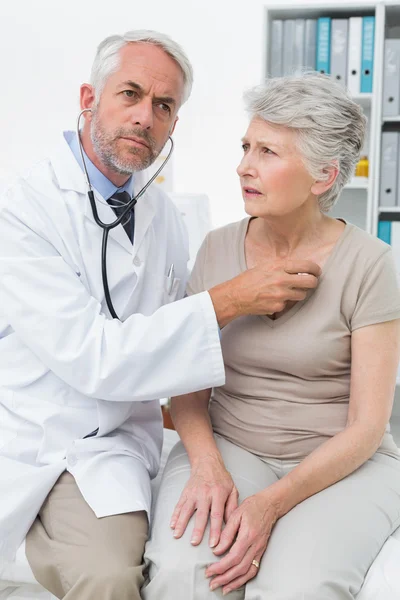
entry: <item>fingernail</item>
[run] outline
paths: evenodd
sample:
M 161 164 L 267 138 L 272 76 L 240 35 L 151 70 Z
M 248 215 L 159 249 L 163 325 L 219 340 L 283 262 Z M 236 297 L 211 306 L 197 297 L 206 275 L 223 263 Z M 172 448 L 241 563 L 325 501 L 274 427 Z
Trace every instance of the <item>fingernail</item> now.
M 174 531 L 173 537 L 176 538 L 178 538 L 179 537 L 179 533 L 176 531 Z
M 230 593 L 232 590 L 228 588 L 229 589 L 227 589 L 223 591 L 223 596 L 224 596 Z
M 198 543 L 198 538 L 194 538 L 191 540 L 191 544 L 195 544 Z
M 210 590 L 213 591 L 219 587 L 219 584 L 212 583 L 210 586 Z
M 170 526 L 173 530 L 175 527 L 175 523 L 171 522 L 170 525 Z
M 214 540 L 211 540 L 210 543 L 210 548 L 214 548 L 217 544 L 217 542 L 214 538 Z

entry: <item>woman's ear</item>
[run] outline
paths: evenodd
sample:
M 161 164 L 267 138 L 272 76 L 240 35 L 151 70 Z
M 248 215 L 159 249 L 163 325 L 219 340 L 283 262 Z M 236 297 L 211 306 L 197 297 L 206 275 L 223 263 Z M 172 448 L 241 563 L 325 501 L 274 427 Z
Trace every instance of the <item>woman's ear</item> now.
M 339 165 L 337 161 L 333 161 L 335 162 L 321 170 L 325 177 L 323 180 L 319 180 L 315 181 L 311 188 L 311 192 L 316 196 L 319 196 L 331 188 L 335 182 L 337 177 L 339 173 Z

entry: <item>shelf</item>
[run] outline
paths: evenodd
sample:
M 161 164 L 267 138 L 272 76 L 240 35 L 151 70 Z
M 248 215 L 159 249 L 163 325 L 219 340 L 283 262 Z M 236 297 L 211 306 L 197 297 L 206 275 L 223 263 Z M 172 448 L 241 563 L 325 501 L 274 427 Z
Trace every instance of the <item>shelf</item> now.
M 400 213 L 400 206 L 395 206 L 391 207 L 379 207 L 379 212 L 382 213 Z
M 355 189 L 363 189 L 367 190 L 368 186 L 368 178 L 364 177 L 353 177 L 351 181 L 347 184 L 344 187 L 344 189 L 354 190 Z
M 400 115 L 396 116 L 390 116 L 383 117 L 383 122 L 386 123 L 400 123 Z
M 351 96 L 353 100 L 359 104 L 364 107 L 369 106 L 371 103 L 373 95 L 372 93 L 361 93 L 359 94 Z

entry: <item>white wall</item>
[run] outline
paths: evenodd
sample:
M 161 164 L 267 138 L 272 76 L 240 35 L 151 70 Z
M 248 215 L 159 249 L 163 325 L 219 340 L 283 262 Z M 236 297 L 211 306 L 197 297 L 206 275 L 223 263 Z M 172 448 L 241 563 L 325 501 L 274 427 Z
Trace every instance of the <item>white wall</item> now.
M 235 170 L 241 156 L 240 139 L 245 130 L 246 120 L 242 105 L 242 93 L 245 88 L 259 83 L 262 73 L 264 0 L 111 0 L 0 0 L 0 54 L 1 76 L 0 101 L 0 179 L 8 177 L 46 154 L 62 129 L 74 128 L 78 105 L 78 95 L 80 83 L 87 80 L 97 44 L 108 35 L 134 28 L 158 29 L 170 35 L 185 48 L 194 66 L 195 84 L 191 100 L 181 109 L 181 120 L 174 135 L 176 146 L 174 161 L 174 188 L 176 192 L 201 192 L 209 195 L 214 227 L 243 217 L 242 201 Z

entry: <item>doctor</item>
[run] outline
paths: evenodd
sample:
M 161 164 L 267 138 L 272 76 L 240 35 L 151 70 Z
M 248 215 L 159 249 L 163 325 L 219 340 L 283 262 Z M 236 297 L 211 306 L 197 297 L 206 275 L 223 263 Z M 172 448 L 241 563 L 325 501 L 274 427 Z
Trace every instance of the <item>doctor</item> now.
M 158 399 L 223 384 L 224 374 L 218 330 L 239 316 L 279 312 L 288 300 L 303 300 L 306 289 L 317 286 L 318 267 L 307 261 L 277 266 L 273 270 L 253 269 L 207 292 L 183 300 L 188 256 L 186 234 L 177 210 L 165 195 L 151 185 L 124 222 L 110 232 L 107 259 L 109 289 L 118 318 L 111 318 L 104 295 L 101 268 L 102 231 L 95 222 L 89 203 L 77 136 L 66 131 L 52 155 L 13 183 L 0 198 L 0 556 L 11 558 L 27 535 L 27 555 L 36 579 L 56 596 L 70 600 L 138 600 L 142 576 L 142 554 L 147 535 L 150 504 L 150 479 L 157 474 L 162 440 L 162 421 Z M 81 139 L 99 216 L 105 222 L 114 221 L 119 205 L 138 192 L 144 183 L 141 171 L 153 162 L 175 128 L 179 108 L 189 95 L 192 83 L 192 68 L 181 48 L 169 38 L 156 32 L 136 31 L 108 38 L 100 44 L 93 66 L 91 84 L 81 85 L 81 109 L 87 109 Z

